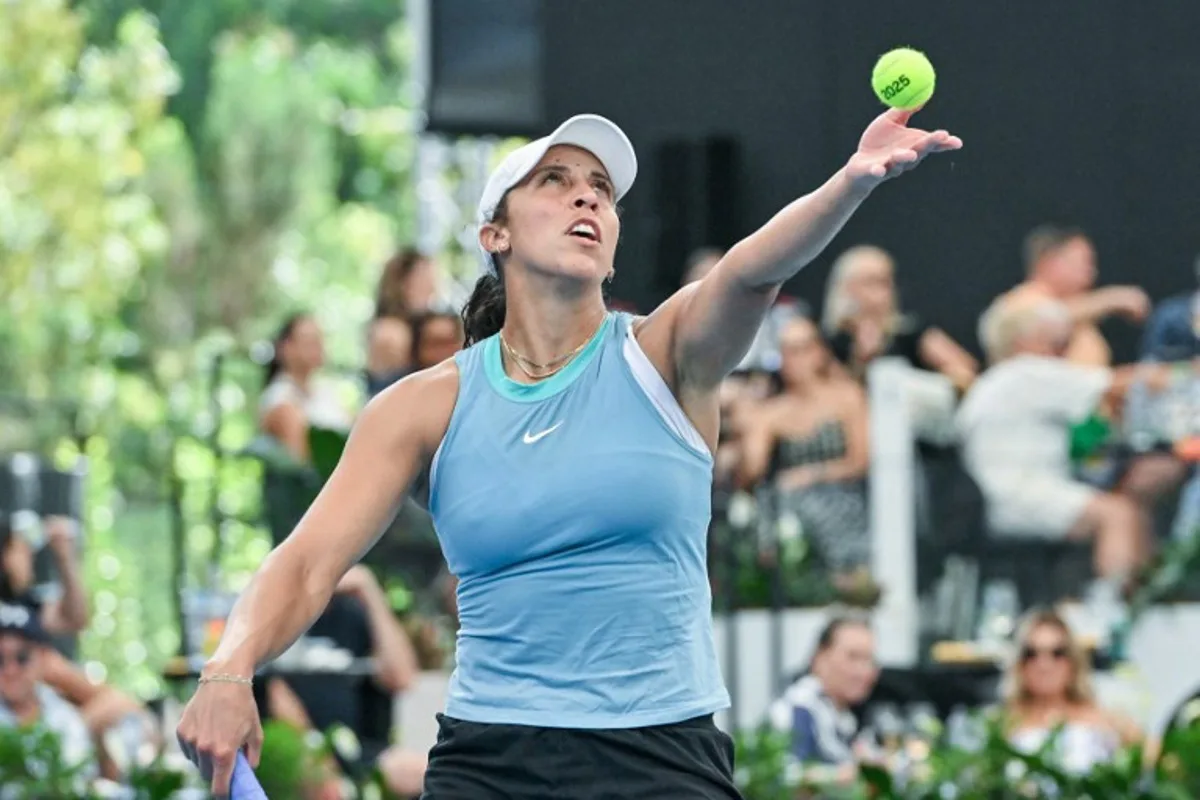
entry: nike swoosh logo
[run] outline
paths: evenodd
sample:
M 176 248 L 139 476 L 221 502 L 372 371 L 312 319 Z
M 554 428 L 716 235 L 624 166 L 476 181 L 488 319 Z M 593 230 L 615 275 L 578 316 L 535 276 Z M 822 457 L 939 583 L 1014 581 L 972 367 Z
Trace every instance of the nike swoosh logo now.
M 532 444 L 547 436 L 560 427 L 564 423 L 560 421 L 560 422 L 536 434 L 532 434 L 527 431 L 523 437 L 523 442 L 526 444 Z

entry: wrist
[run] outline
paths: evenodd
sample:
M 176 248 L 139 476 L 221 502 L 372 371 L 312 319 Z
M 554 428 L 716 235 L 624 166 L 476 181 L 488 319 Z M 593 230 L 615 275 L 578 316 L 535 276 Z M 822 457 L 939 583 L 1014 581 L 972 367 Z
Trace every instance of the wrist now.
M 855 176 L 851 173 L 849 162 L 838 171 L 834 178 L 835 182 L 850 199 L 861 202 L 885 179 L 866 174 Z

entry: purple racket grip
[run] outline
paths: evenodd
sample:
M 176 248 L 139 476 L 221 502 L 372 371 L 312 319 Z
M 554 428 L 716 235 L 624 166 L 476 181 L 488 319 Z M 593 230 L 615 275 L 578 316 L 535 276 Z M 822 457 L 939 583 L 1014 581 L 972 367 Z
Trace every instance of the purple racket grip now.
M 269 800 L 261 786 L 243 752 L 239 750 L 236 760 L 230 788 L 230 800 Z

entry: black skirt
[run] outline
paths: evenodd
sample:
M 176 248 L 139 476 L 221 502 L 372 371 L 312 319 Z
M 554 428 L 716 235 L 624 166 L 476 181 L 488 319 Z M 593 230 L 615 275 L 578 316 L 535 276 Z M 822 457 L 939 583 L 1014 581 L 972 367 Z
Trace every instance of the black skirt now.
M 467 722 L 438 714 L 439 738 L 430 752 L 422 800 L 674 800 L 742 800 L 733 782 L 734 747 L 731 738 L 715 726 L 711 715 L 667 725 L 615 730 L 568 729 Z

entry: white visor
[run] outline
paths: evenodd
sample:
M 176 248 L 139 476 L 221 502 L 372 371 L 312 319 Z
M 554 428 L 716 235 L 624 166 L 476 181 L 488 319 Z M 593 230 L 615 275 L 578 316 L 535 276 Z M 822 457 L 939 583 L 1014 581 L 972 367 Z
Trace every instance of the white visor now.
M 551 147 L 558 145 L 571 145 L 588 151 L 600 161 L 611 179 L 616 201 L 620 200 L 633 185 L 637 171 L 637 159 L 631 142 L 618 126 L 604 117 L 584 113 L 568 119 L 551 134 L 522 146 L 505 157 L 488 178 L 477 208 L 477 223 L 479 227 L 493 219 L 497 207 L 506 193 L 524 179 L 540 161 Z M 479 246 L 485 270 L 491 274 L 495 273 L 492 255 Z

